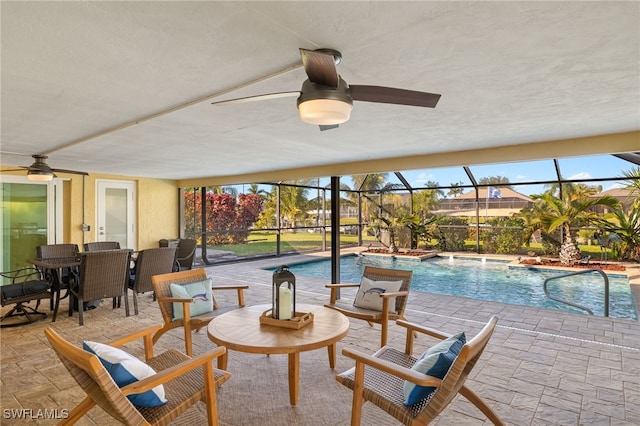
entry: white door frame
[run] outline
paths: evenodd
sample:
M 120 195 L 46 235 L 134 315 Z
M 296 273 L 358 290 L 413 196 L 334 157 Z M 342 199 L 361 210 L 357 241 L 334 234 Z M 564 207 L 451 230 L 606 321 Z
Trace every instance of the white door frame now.
M 106 219 L 106 210 L 105 193 L 107 189 L 123 189 L 127 191 L 127 216 L 126 220 L 127 232 L 127 240 L 125 248 L 136 250 L 137 215 L 136 214 L 136 181 L 96 179 L 96 214 L 95 241 L 105 241 L 105 235 L 104 230 Z

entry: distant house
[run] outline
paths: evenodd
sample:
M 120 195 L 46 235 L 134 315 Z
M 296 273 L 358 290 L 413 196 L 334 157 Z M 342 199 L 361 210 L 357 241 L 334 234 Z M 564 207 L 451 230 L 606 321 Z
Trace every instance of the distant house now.
M 640 196 L 625 188 L 613 188 L 594 195 L 591 197 L 597 198 L 605 196 L 611 196 L 617 199 L 622 205 L 624 211 L 627 213 L 633 204 Z M 600 206 L 594 206 L 594 211 L 598 213 L 608 213 L 612 211 L 611 207 L 604 206 L 598 205 Z
M 454 198 L 447 198 L 440 200 L 438 210 L 431 212 L 437 215 L 452 216 L 475 217 L 477 214 L 483 217 L 508 217 L 526 207 L 533 206 L 533 200 L 529 197 L 506 187 L 484 187 L 478 189 L 476 203 L 476 191 L 472 190 Z

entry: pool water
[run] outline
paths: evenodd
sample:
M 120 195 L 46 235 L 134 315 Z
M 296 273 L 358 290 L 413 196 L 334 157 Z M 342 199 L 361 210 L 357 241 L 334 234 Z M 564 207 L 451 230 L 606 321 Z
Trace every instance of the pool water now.
M 437 257 L 420 262 L 394 259 L 353 256 L 343 256 L 340 263 L 341 282 L 359 282 L 366 265 L 398 269 L 408 269 L 413 271 L 411 290 L 506 303 L 571 312 L 587 313 L 585 311 L 548 299 L 542 287 L 545 279 L 565 273 L 547 269 L 509 267 L 506 262 L 486 261 L 479 259 Z M 601 275 L 595 272 L 551 281 L 548 285 L 549 292 L 555 296 L 590 308 L 595 315 L 604 316 L 604 282 Z M 610 285 L 610 298 L 609 317 L 638 319 L 631 293 L 628 278 L 624 275 L 607 273 Z M 306 263 L 289 265 L 292 274 L 330 279 L 331 275 L 331 260 L 323 260 Z

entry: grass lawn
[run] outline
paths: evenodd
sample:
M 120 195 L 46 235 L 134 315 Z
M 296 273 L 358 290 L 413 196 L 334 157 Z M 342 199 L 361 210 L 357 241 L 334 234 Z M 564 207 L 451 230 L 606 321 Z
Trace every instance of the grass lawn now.
M 248 238 L 248 243 L 208 246 L 208 249 L 220 250 L 233 252 L 240 256 L 251 256 L 265 254 L 276 253 L 276 246 L 277 234 L 274 232 L 253 231 Z M 282 232 L 281 237 L 281 252 L 307 251 L 310 250 L 321 250 L 323 246 L 322 234 L 305 232 L 291 233 Z M 340 240 L 342 245 L 353 245 L 358 243 L 358 239 L 357 235 L 341 235 Z M 326 242 L 327 249 L 330 249 L 330 234 L 327 233 Z M 375 241 L 371 236 L 367 241 Z
M 276 254 L 276 245 L 277 233 L 270 231 L 254 231 L 249 235 L 248 243 L 208 246 L 208 249 L 233 252 L 240 256 L 252 256 L 270 254 Z M 295 233 L 283 232 L 281 235 L 281 253 L 315 250 L 322 250 L 323 246 L 322 233 L 299 232 Z M 596 245 L 579 245 L 579 248 L 584 256 L 591 256 L 592 259 L 599 260 L 601 255 L 600 247 Z M 340 234 L 341 245 L 355 245 L 359 242 L 357 235 Z M 521 249 L 521 254 L 530 251 L 538 253 L 542 253 L 542 245 L 534 243 L 530 247 Z M 475 252 L 476 242 L 470 240 L 465 243 L 465 250 Z M 365 245 L 376 241 L 374 237 L 369 236 L 362 239 Z M 330 234 L 327 232 L 326 241 L 326 248 L 330 250 Z M 610 252 L 608 254 L 608 260 L 614 260 Z

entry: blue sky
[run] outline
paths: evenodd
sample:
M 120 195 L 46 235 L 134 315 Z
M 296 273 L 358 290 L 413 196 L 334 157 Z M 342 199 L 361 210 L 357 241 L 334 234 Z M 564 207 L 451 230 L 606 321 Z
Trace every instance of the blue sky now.
M 579 179 L 606 178 L 623 176 L 623 172 L 634 168 L 634 164 L 610 155 L 602 156 L 578 157 L 567 159 L 559 159 L 560 170 L 564 179 Z M 537 161 L 514 163 L 508 163 L 480 166 L 469 166 L 477 181 L 484 177 L 497 176 L 506 176 L 511 183 L 526 182 L 541 180 L 552 180 L 556 178 L 555 170 L 552 159 Z M 445 186 L 461 181 L 465 184 L 471 184 L 462 167 L 436 169 L 404 171 L 403 174 L 410 184 L 417 187 L 423 186 L 429 181 L 437 182 L 441 185 Z M 544 185 L 525 185 L 521 186 L 514 186 L 515 190 L 527 195 L 544 192 Z M 593 182 L 602 186 L 604 190 L 622 186 L 620 180 L 610 182 Z
M 559 159 L 560 169 L 564 179 L 583 179 L 621 177 L 624 171 L 628 171 L 636 167 L 634 164 L 610 155 L 579 157 Z M 506 176 L 511 183 L 556 180 L 554 164 L 552 160 L 535 161 L 478 166 L 469 166 L 477 181 L 484 177 L 499 176 Z M 457 167 L 402 171 L 403 175 L 413 187 L 424 187 L 428 181 L 436 182 L 444 187 L 460 181 L 465 185 L 471 184 L 463 168 L 459 166 Z M 544 192 L 544 185 L 519 185 L 512 188 L 517 191 L 526 195 L 537 194 Z M 602 182 L 594 182 L 593 185 L 602 185 L 604 190 L 623 186 L 622 180 Z M 389 173 L 388 177 L 391 182 L 400 183 L 394 173 Z M 320 184 L 324 186 L 329 184 L 330 178 L 320 178 Z M 342 181 L 348 185 L 352 184 L 350 177 L 344 177 Z M 238 190 L 242 193 L 242 185 L 238 185 Z M 270 187 L 263 187 L 270 192 Z

